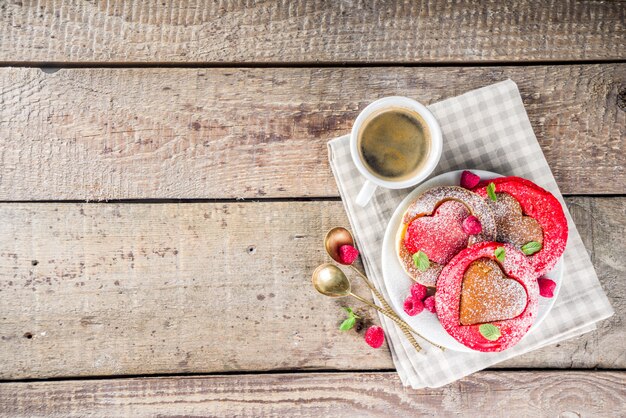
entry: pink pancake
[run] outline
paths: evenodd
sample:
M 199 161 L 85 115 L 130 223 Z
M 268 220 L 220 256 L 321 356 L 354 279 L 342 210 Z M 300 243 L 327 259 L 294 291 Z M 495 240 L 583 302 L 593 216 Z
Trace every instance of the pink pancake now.
M 407 228 L 404 241 L 405 248 L 412 254 L 421 250 L 425 252 L 431 261 L 444 265 L 461 250 L 467 247 L 470 235 L 464 232 L 462 226 L 463 222 L 470 214 L 464 204 L 454 201 L 444 201 L 431 216 L 422 216 L 412 221 Z
M 463 250 L 452 259 L 443 269 L 438 279 L 435 297 L 437 315 L 443 327 L 451 336 L 464 345 L 476 351 L 489 352 L 498 352 L 513 346 L 527 333 L 537 315 L 539 290 L 533 268 L 524 254 L 513 246 L 494 242 L 482 242 Z M 480 331 L 481 324 L 461 325 L 460 320 L 460 312 L 462 288 L 466 271 L 473 262 L 482 259 L 491 259 L 498 263 L 504 274 L 510 279 L 519 282 L 526 291 L 526 305 L 521 314 L 511 319 L 497 320 L 489 323 L 499 328 L 501 335 L 496 341 L 491 341 L 483 336 Z M 505 247 L 505 260 L 501 263 L 495 259 L 495 250 L 499 247 Z M 498 289 L 494 286 L 493 291 L 486 289 L 487 293 L 495 294 Z
M 539 223 L 543 231 L 543 240 L 542 249 L 533 255 L 527 256 L 535 272 L 536 278 L 550 271 L 555 265 L 565 250 L 568 236 L 568 229 L 567 220 L 560 202 L 550 193 L 529 180 L 511 176 L 480 182 L 474 191 L 484 197 L 487 202 L 494 203 L 487 197 L 486 186 L 493 181 L 496 187 L 496 193 L 507 193 L 518 201 L 524 214 L 533 218 Z
M 495 221 L 488 204 L 482 197 L 461 187 L 453 186 L 443 186 L 429 189 L 417 197 L 404 214 L 402 222 L 397 235 L 397 251 L 400 262 L 407 274 L 415 281 L 429 287 L 435 287 L 437 279 L 444 265 L 461 250 L 478 242 L 496 240 L 496 228 Z M 469 235 L 462 231 L 462 222 L 469 215 L 475 216 L 481 223 L 482 231 L 474 235 Z M 412 256 L 420 250 L 426 254 L 430 261 L 430 267 L 424 271 L 419 270 L 414 264 Z

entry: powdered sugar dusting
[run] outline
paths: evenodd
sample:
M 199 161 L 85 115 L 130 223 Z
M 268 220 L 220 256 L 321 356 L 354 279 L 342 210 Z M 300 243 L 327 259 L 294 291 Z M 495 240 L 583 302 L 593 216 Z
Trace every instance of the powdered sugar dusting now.
M 464 204 L 471 214 L 477 217 L 480 221 L 483 229 L 481 233 L 470 238 L 470 245 L 477 242 L 494 240 L 496 237 L 496 223 L 489 205 L 477 194 L 463 188 L 456 186 L 443 186 L 429 189 L 420 195 L 409 207 L 403 218 L 403 224 L 407 224 L 418 216 L 424 216 L 431 215 L 440 204 L 445 201 L 453 200 Z
M 398 254 L 402 265 L 411 278 L 417 282 L 429 287 L 435 287 L 437 279 L 443 267 L 443 266 L 432 261 L 429 268 L 425 271 L 418 270 L 413 261 L 412 255 L 401 242 L 398 248 Z
M 496 192 L 497 201 L 495 202 L 488 200 L 495 218 L 497 229 L 497 241 L 509 243 L 520 249 L 525 244 L 532 241 L 543 243 L 543 230 L 537 220 L 524 214 L 518 201 L 508 193 Z
M 435 296 L 437 315 L 443 327 L 451 336 L 464 345 L 474 350 L 486 352 L 495 352 L 504 350 L 516 344 L 527 333 L 537 314 L 539 290 L 532 267 L 524 254 L 511 245 L 494 242 L 482 242 L 463 250 L 446 265 L 438 278 L 437 289 Z M 496 341 L 487 340 L 480 332 L 480 324 L 464 325 L 460 323 L 460 311 L 462 287 L 466 272 L 470 265 L 477 260 L 489 259 L 496 263 L 494 254 L 495 250 L 504 245 L 506 255 L 503 263 L 497 263 L 509 280 L 515 280 L 525 289 L 527 302 L 522 312 L 517 316 L 511 319 L 491 321 L 490 323 L 499 328 L 501 335 Z
M 521 314 L 526 306 L 527 296 L 524 288 L 518 281 L 506 277 L 497 262 L 486 258 L 474 261 L 470 264 L 464 275 L 462 285 L 460 305 L 460 322 L 463 326 L 511 319 Z
M 450 201 L 461 204 L 465 207 L 464 216 L 470 214 L 478 218 L 482 226 L 482 230 L 479 234 L 468 236 L 466 245 L 472 245 L 478 242 L 487 241 L 492 241 L 496 239 L 496 225 L 494 217 L 488 204 L 482 197 L 466 189 L 456 186 L 443 186 L 429 189 L 420 195 L 409 207 L 404 215 L 403 220 L 397 235 L 397 251 L 401 264 L 409 276 L 418 282 L 433 288 L 444 265 L 431 261 L 431 267 L 425 271 L 418 270 L 414 265 L 411 252 L 406 249 L 404 243 L 404 234 L 408 225 L 418 217 L 431 216 L 439 206 L 444 213 L 449 210 L 459 210 L 455 207 L 442 204 Z
M 432 216 L 424 216 L 416 218 L 409 224 L 405 234 L 404 243 L 405 248 L 412 254 L 422 251 L 428 256 L 431 261 L 444 265 L 463 248 L 468 246 L 469 234 L 463 231 L 463 221 L 470 215 L 464 204 L 454 201 L 444 201 L 436 210 Z
M 474 191 L 487 199 L 486 187 L 490 181 L 496 185 L 496 193 L 507 194 L 513 197 L 519 204 L 523 213 L 535 219 L 543 230 L 543 244 L 540 251 L 528 257 L 535 270 L 535 275 L 539 276 L 551 270 L 562 255 L 565 249 L 568 237 L 568 225 L 561 204 L 552 194 L 530 181 L 522 178 L 512 176 L 493 179 L 488 182 L 481 182 Z

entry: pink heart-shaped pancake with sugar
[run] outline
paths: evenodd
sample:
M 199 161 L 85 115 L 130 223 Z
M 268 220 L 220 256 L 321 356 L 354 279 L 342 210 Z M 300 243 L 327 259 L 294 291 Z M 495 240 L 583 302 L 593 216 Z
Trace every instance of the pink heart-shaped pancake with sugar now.
M 428 256 L 429 260 L 444 265 L 463 249 L 467 247 L 470 235 L 463 231 L 463 222 L 470 214 L 465 205 L 457 201 L 450 200 L 442 203 L 431 216 L 422 216 L 411 221 L 407 228 L 404 238 L 405 248 L 412 254 L 422 251 Z

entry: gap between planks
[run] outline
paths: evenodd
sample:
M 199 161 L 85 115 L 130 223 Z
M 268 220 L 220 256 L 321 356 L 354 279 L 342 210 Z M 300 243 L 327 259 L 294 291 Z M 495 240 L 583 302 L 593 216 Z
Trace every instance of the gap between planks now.
M 536 371 L 506 372 L 482 371 L 442 387 L 417 390 L 402 386 L 395 372 L 283 374 L 99 380 L 64 382 L 11 383 L 0 385 L 0 416 L 106 416 L 117 415 L 130 416 L 181 415 L 198 416 L 212 415 L 227 416 L 339 416 L 379 417 L 424 415 L 433 416 L 502 416 L 502 410 L 514 410 L 519 417 L 564 416 L 604 416 L 613 415 L 623 409 L 626 373 L 613 371 L 566 371 L 548 372 Z
M 0 204 L 15 204 L 19 203 L 48 204 L 60 203 L 71 204 L 198 204 L 205 203 L 210 204 L 233 203 L 269 203 L 292 202 L 342 202 L 341 196 L 321 196 L 319 197 L 277 197 L 261 198 L 257 197 L 251 198 L 218 198 L 156 199 L 147 198 L 141 199 L 114 199 L 101 201 L 85 200 L 0 200 Z M 626 197 L 626 194 L 563 194 L 564 197 L 574 198 L 583 197 L 609 199 Z
M 182 69 L 228 69 L 245 68 L 256 69 L 307 68 L 387 68 L 391 67 L 406 68 L 417 68 L 494 67 L 504 66 L 511 67 L 556 66 L 579 65 L 614 64 L 626 63 L 626 59 L 608 59 L 604 60 L 592 59 L 586 60 L 574 59 L 576 60 L 510 61 L 489 61 L 431 62 L 361 62 L 353 61 L 337 62 L 333 61 L 323 62 L 297 62 L 293 63 L 283 62 L 272 63 L 258 62 L 161 62 L 152 63 L 146 62 L 64 62 L 0 61 L 0 68 L 8 67 L 25 68 L 38 68 L 47 73 L 52 74 L 61 69 L 85 69 L 89 68 L 120 69 L 141 69 L 145 68 Z
M 218 377 L 257 376 L 294 375 L 331 374 L 351 374 L 396 373 L 396 369 L 390 368 L 384 368 L 380 369 L 352 369 L 348 370 L 336 369 L 277 369 L 273 370 L 218 372 L 188 372 L 158 373 L 148 374 L 73 376 L 42 378 L 8 379 L 0 379 L 0 385 L 7 384 L 57 382 L 80 382 L 131 379 L 191 378 Z M 547 367 L 532 368 L 524 367 L 511 367 L 493 368 L 489 367 L 475 373 L 488 372 L 500 373 L 521 372 L 544 372 L 546 373 L 558 371 L 571 372 L 593 372 L 597 371 L 618 372 L 626 372 L 626 368 L 559 368 L 555 367 L 551 368 Z

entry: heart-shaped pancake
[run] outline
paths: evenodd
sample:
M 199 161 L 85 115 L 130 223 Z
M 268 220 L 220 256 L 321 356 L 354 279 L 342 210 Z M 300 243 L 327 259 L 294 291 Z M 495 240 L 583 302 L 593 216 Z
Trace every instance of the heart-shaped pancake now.
M 513 228 L 519 236 L 512 234 L 502 241 L 509 242 L 518 247 L 532 241 L 536 241 L 542 244 L 539 251 L 531 255 L 527 256 L 535 271 L 535 277 L 539 277 L 552 269 L 564 252 L 568 237 L 568 224 L 561 204 L 555 196 L 527 179 L 511 176 L 481 181 L 473 191 L 484 197 L 493 211 L 501 211 L 496 218 L 505 218 L 513 212 L 514 219 L 519 219 L 519 209 L 508 209 L 509 197 L 518 203 L 522 214 L 535 220 L 541 230 L 541 240 L 537 228 L 521 218 L 524 225 Z M 498 238 L 500 241 L 502 235 L 507 235 L 507 223 L 498 223 Z M 496 203 L 488 197 L 487 188 L 490 183 L 495 185 Z M 498 209 L 499 200 L 505 200 L 502 208 Z M 535 228 L 527 233 L 523 233 L 523 228 Z
M 404 214 L 396 237 L 397 253 L 400 263 L 409 276 L 417 282 L 429 287 L 435 287 L 437 279 L 444 265 L 461 250 L 478 242 L 496 240 L 496 224 L 488 204 L 481 196 L 463 188 L 455 186 L 441 186 L 431 188 L 423 192 L 413 201 Z M 480 224 L 480 231 L 472 235 L 463 231 L 463 221 L 471 215 L 476 218 Z M 431 265 L 425 270 L 421 270 L 414 264 L 413 257 L 420 250 L 428 256 Z
M 543 245 L 543 231 L 540 224 L 533 218 L 529 216 L 523 215 L 520 203 L 508 193 L 496 193 L 497 199 L 495 202 L 488 200 L 494 214 L 497 228 L 497 242 L 507 242 L 519 248 L 531 241 L 536 241 Z
M 404 239 L 404 244 L 407 250 L 412 254 L 422 251 L 428 256 L 429 260 L 444 265 L 455 255 L 468 245 L 469 235 L 463 231 L 462 223 L 470 214 L 464 204 L 456 201 L 445 201 L 437 208 L 432 216 L 424 216 L 414 219 L 407 228 Z
M 488 352 L 502 351 L 517 344 L 529 330 L 537 314 L 538 308 L 539 289 L 532 265 L 524 254 L 512 245 L 495 242 L 481 242 L 464 249 L 445 265 L 438 278 L 435 299 L 437 316 L 444 329 L 454 338 L 465 346 L 477 351 Z M 481 329 L 486 326 L 498 330 L 498 335 L 486 335 Z M 497 249 L 500 259 L 496 258 Z
M 527 296 L 524 287 L 516 280 L 506 277 L 498 264 L 493 260 L 485 258 L 472 262 L 465 272 L 462 284 L 459 318 L 461 325 L 471 325 L 512 319 L 520 315 L 526 306 L 527 302 Z

